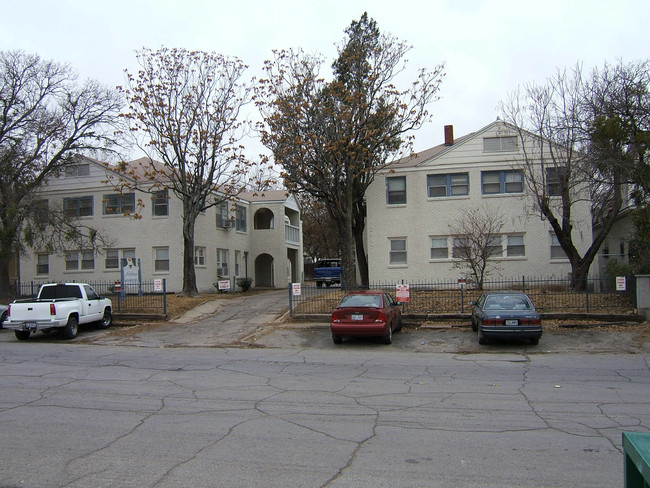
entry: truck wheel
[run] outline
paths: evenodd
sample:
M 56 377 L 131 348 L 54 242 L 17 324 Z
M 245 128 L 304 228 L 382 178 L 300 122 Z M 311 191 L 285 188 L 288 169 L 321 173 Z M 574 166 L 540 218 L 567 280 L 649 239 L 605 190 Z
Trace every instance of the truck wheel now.
M 28 339 L 30 335 L 30 331 L 27 331 L 15 330 L 15 335 L 18 340 L 24 340 Z
M 70 316 L 67 323 L 62 330 L 62 333 L 65 339 L 73 339 L 76 337 L 78 329 L 78 321 L 75 316 Z
M 1 317 L 0 318 L 0 328 L 3 328 L 3 324 L 7 317 L 7 312 L 3 312 Z
M 109 328 L 112 323 L 112 315 L 111 313 L 107 308 L 104 312 L 102 319 L 100 322 L 100 327 L 103 328 Z
M 317 281 L 316 284 L 317 287 L 320 288 L 321 288 L 323 283 L 319 281 Z

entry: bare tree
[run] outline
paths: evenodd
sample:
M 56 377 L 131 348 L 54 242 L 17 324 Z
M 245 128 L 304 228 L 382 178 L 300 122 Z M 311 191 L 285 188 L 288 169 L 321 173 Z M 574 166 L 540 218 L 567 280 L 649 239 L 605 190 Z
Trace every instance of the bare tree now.
M 202 212 L 240 193 L 244 188 L 243 176 L 247 171 L 248 164 L 243 155 L 240 142 L 244 135 L 239 111 L 250 99 L 250 87 L 240 81 L 246 67 L 238 58 L 230 58 L 214 53 L 162 48 L 156 51 L 142 49 L 137 56 L 141 69 L 137 75 L 128 74 L 127 87 L 122 89 L 130 105 L 130 111 L 124 115 L 132 124 L 132 130 L 145 139 L 140 145 L 149 157 L 140 161 L 141 171 L 123 167 L 125 177 L 113 184 L 118 187 L 130 186 L 149 193 L 156 193 L 170 188 L 183 203 L 183 295 L 193 295 L 197 293 L 194 259 L 194 234 L 196 217 Z M 133 177 L 138 174 L 144 176 L 139 179 Z
M 325 206 L 321 201 L 307 195 L 303 195 L 301 199 L 303 240 L 305 254 L 315 259 L 327 257 L 338 257 L 341 247 L 336 226 L 332 220 Z
M 477 289 L 482 290 L 485 279 L 492 270 L 499 268 L 492 258 L 502 256 L 503 252 L 500 233 L 505 223 L 504 217 L 495 209 L 484 206 L 475 208 L 466 208 L 461 211 L 461 215 L 448 225 L 450 233 L 453 237 L 452 255 L 455 259 L 453 267 L 467 270 L 468 278 L 476 285 Z
M 586 80 L 579 64 L 570 71 L 559 71 L 543 85 L 526 84 L 500 105 L 505 118 L 517 131 L 524 153 L 523 159 L 514 163 L 523 168 L 527 186 L 534 200 L 534 210 L 549 222 L 558 241 L 571 264 L 571 286 L 576 289 L 583 288 L 590 267 L 601 245 L 613 226 L 621 209 L 626 185 L 630 180 L 629 161 L 631 154 L 638 151 L 639 147 L 626 142 L 615 129 L 626 112 L 610 101 L 624 85 L 624 76 L 610 76 L 610 70 L 595 71 Z M 600 225 L 587 250 L 582 253 L 578 250 L 575 240 L 581 228 L 590 228 L 590 222 L 576 221 L 574 211 L 581 205 L 590 208 L 592 201 Z
M 102 243 L 102 237 L 96 230 L 78 225 L 74 218 L 53 207 L 48 209 L 39 192 L 48 178 L 57 176 L 76 161 L 77 154 L 111 152 L 120 147 L 118 115 L 123 103 L 118 93 L 90 80 L 78 85 L 77 74 L 68 66 L 17 51 L 0 52 L 0 284 L 9 283 L 9 257 L 23 250 L 25 245 L 33 245 L 46 252 L 59 252 L 72 243 L 80 248 L 96 250 Z

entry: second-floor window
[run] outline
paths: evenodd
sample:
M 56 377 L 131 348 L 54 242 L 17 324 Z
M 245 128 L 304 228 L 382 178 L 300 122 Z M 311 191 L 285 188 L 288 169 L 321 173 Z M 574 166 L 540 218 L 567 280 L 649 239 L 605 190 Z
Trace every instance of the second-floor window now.
M 447 237 L 431 237 L 431 242 L 430 259 L 448 259 L 448 241 Z
M 103 196 L 103 215 L 130 214 L 135 211 L 135 193 L 129 193 L 127 194 L 109 194 Z
M 397 204 L 406 204 L 406 176 L 401 176 L 399 177 L 386 177 L 386 201 L 388 205 Z
M 228 206 L 228 202 L 224 202 L 217 207 L 216 218 L 216 228 L 225 228 L 230 226 L 230 218 Z
M 459 196 L 468 195 L 469 191 L 469 175 L 466 173 L 460 173 L 456 174 L 436 175 L 427 175 L 428 198 L 442 197 Z
M 237 204 L 236 209 L 236 231 L 247 232 L 247 211 L 246 207 Z
M 152 216 L 156 217 L 167 216 L 169 215 L 169 196 L 167 190 L 161 190 L 153 193 L 151 198 L 152 206 Z
M 503 171 L 486 171 L 482 172 L 482 191 L 483 195 L 498 194 L 523 193 L 524 189 L 524 179 L 523 172 L 516 170 L 505 170 Z
M 562 196 L 562 190 L 566 183 L 563 181 L 566 176 L 566 169 L 562 168 L 546 168 L 546 182 L 545 191 L 548 196 Z
M 68 216 L 76 217 L 93 216 L 93 196 L 85 196 L 84 197 L 68 198 L 64 198 L 63 205 L 64 213 Z

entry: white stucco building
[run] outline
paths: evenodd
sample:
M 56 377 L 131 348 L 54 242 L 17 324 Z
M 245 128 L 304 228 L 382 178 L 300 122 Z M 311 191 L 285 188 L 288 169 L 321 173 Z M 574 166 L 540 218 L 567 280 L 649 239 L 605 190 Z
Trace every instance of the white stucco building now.
M 445 143 L 390 164 L 379 173 L 367 192 L 367 243 L 370 282 L 396 282 L 455 281 L 466 277 L 463 271 L 454 267 L 454 236 L 450 234 L 449 224 L 459 218 L 461 210 L 488 207 L 504 217 L 505 224 L 493 245 L 501 250 L 493 259 L 499 269 L 490 273 L 489 278 L 514 278 L 524 276 L 565 278 L 570 272 L 571 267 L 550 226 L 536 209 L 524 179 L 525 173 L 521 167 L 522 144 L 513 128 L 498 120 L 478 131 L 454 140 L 452 126 L 446 126 Z M 591 203 L 586 199 L 576 203 L 572 209 L 574 242 L 580 253 L 584 253 L 592 241 Z
M 183 238 L 182 233 L 182 203 L 170 189 L 155 197 L 147 193 L 137 192 L 118 194 L 106 182 L 110 168 L 98 161 L 84 157 L 74 166 L 66 169 L 59 177 L 48 180 L 39 197 L 46 201 L 49 208 L 60 207 L 78 217 L 80 222 L 109 236 L 110 244 L 98 253 L 85 249 L 68 249 L 64 254 L 52 254 L 35 249 L 20 257 L 20 279 L 23 283 L 31 281 L 116 281 L 120 279 L 120 265 L 128 258 L 139 260 L 143 279 L 166 279 L 168 291 L 180 291 L 182 287 Z M 285 191 L 243 193 L 217 207 L 212 207 L 197 217 L 195 231 L 195 265 L 198 291 L 215 292 L 214 284 L 218 279 L 231 281 L 235 286 L 237 278 L 251 277 L 254 286 L 279 288 L 303 279 L 301 209 L 294 196 Z M 124 214 L 136 208 L 138 200 L 142 200 L 141 219 L 136 219 Z

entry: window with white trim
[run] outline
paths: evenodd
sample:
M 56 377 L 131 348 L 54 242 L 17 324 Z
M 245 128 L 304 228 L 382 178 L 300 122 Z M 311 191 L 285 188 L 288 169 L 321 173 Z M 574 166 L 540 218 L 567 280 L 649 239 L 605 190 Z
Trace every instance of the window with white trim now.
M 229 268 L 228 264 L 229 258 L 229 249 L 217 249 L 217 275 L 223 277 L 229 277 Z
M 241 276 L 241 251 L 236 250 L 235 253 L 235 276 Z
M 106 270 L 118 270 L 122 267 L 127 266 L 127 260 L 130 259 L 135 263 L 136 259 L 135 252 L 135 248 L 129 248 L 125 249 L 105 249 L 105 261 L 104 266 Z
M 88 176 L 90 173 L 90 167 L 88 163 L 84 164 L 77 164 L 67 165 L 64 169 L 64 178 L 83 176 Z
M 551 259 L 567 259 L 566 254 L 562 248 L 557 237 L 554 233 L 551 233 L 550 236 L 551 241 L 550 248 Z
M 502 257 L 503 253 L 502 244 L 502 240 L 501 236 L 492 236 L 487 240 L 486 246 L 487 256 L 492 257 Z
M 407 260 L 406 239 L 400 238 L 398 239 L 390 239 L 390 243 L 389 264 L 394 265 L 400 265 L 407 264 Z
M 223 228 L 230 227 L 231 223 L 229 212 L 228 204 L 229 203 L 225 202 L 221 204 L 216 208 L 216 228 Z
M 236 230 L 242 232 L 247 232 L 247 208 L 241 205 L 236 205 Z
M 205 252 L 206 248 L 204 247 L 197 246 L 194 250 L 194 262 L 195 266 L 205 266 Z
M 162 272 L 169 271 L 170 267 L 169 248 L 167 247 L 162 247 L 158 248 L 154 248 L 154 272 Z
M 447 237 L 432 237 L 431 240 L 430 259 L 448 259 L 449 255 L 448 245 L 448 241 Z
M 36 275 L 49 275 L 49 254 L 37 254 Z
M 66 271 L 80 270 L 90 270 L 94 269 L 94 252 L 91 250 L 86 250 L 84 251 L 70 251 L 65 253 Z
M 152 216 L 157 217 L 169 216 L 169 197 L 168 190 L 161 190 L 153 193 L 151 198 L 152 206 Z
M 406 204 L 406 176 L 400 176 L 398 177 L 386 177 L 386 203 L 390 205 L 399 204 Z
M 506 237 L 507 241 L 506 252 L 507 257 L 520 257 L 525 256 L 525 252 L 524 235 L 507 235 Z
M 518 149 L 518 141 L 517 136 L 503 136 L 501 137 L 487 137 L 483 139 L 484 152 L 492 152 L 515 151 Z
M 562 196 L 562 189 L 565 183 L 563 181 L 566 177 L 566 168 L 546 168 L 546 175 L 545 188 L 547 196 Z

